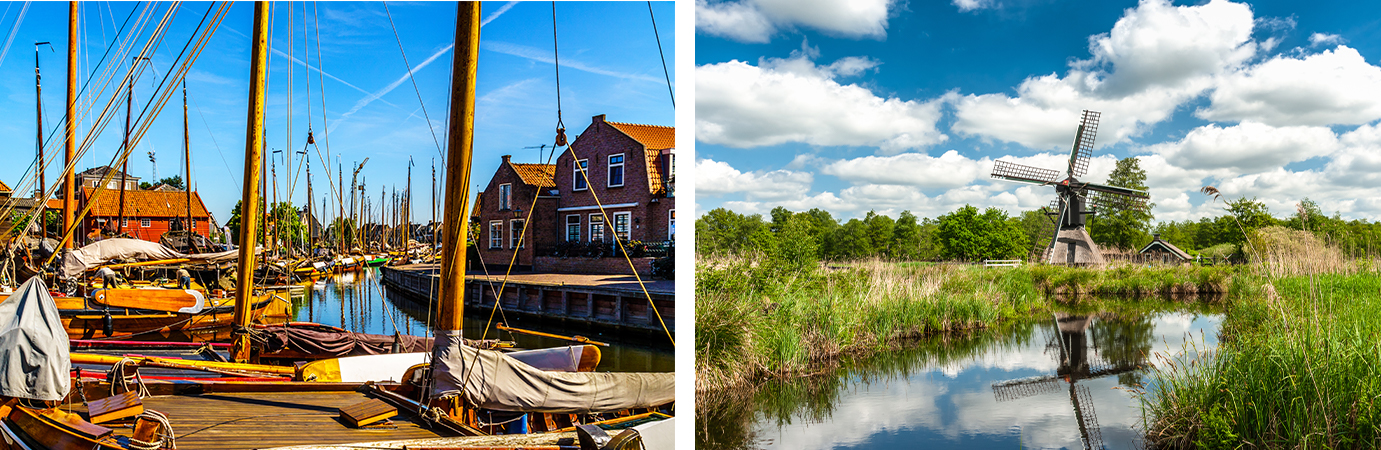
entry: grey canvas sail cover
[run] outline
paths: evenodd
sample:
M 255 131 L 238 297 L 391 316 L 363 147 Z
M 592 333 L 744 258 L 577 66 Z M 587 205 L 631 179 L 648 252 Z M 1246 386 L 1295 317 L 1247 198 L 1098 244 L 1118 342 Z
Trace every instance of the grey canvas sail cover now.
M 48 401 L 59 401 L 66 397 L 71 388 L 70 373 L 69 338 L 60 318 L 55 302 L 40 277 L 35 276 L 21 285 L 16 292 L 0 303 L 0 374 L 0 395 L 12 397 Z
M 213 253 L 191 254 L 181 253 L 157 243 L 138 239 L 113 238 L 100 241 L 69 252 L 63 256 L 62 275 L 68 277 L 77 276 L 86 271 L 113 259 L 132 260 L 153 260 L 185 258 L 194 261 L 217 262 L 233 261 L 238 259 L 238 250 Z M 263 250 L 256 247 L 256 254 Z
M 436 396 L 460 394 L 468 404 L 475 407 L 507 411 L 561 413 L 607 412 L 633 408 L 646 408 L 665 404 L 674 400 L 674 373 L 633 373 L 555 372 L 540 370 L 500 352 L 476 349 L 465 345 L 458 331 L 452 331 L 436 338 L 431 367 L 434 379 L 432 394 Z

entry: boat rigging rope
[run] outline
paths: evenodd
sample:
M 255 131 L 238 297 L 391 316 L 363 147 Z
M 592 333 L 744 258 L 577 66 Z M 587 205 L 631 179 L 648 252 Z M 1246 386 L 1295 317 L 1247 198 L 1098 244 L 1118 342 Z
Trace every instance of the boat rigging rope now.
M 117 388 L 122 388 L 126 392 L 131 391 L 130 387 L 130 383 L 134 383 L 137 388 L 136 392 L 139 398 L 145 398 L 151 396 L 136 366 L 132 374 L 126 375 L 125 368 L 128 363 L 133 363 L 134 361 L 128 357 L 124 357 L 113 365 L 107 376 L 107 380 L 110 385 L 110 396 L 118 395 Z
M 433 126 L 430 120 L 414 77 L 413 71 L 408 61 L 400 38 L 390 12 L 386 0 L 383 5 L 391 26 L 402 57 L 408 72 L 408 76 L 413 86 L 429 129 L 430 130 L 439 155 L 444 156 L 443 152 Z
M 159 440 L 151 442 L 142 441 L 131 437 L 129 439 L 129 447 L 140 450 L 176 449 L 176 437 L 169 420 L 167 416 L 157 411 L 147 409 L 136 418 L 157 422 L 160 425 L 159 430 L 154 436 Z
M 664 54 L 655 22 L 655 17 L 650 0 L 647 1 L 649 13 L 652 23 L 654 33 L 654 37 L 656 37 L 659 53 L 661 57 L 662 64 L 667 83 L 668 90 L 671 97 L 671 101 L 673 108 L 675 107 L 674 92 L 669 77 L 669 72 L 666 63 Z

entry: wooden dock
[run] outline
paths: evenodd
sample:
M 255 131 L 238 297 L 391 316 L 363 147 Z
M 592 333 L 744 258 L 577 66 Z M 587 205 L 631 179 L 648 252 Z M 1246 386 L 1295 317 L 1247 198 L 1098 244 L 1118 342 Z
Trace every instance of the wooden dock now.
M 665 280 L 644 280 L 647 290 L 646 295 L 632 275 L 544 274 L 533 273 L 511 274 L 499 293 L 504 278 L 503 274 L 488 275 L 472 272 L 466 276 L 465 305 L 487 311 L 493 308 L 496 298 L 502 298 L 501 306 L 506 313 L 613 328 L 662 333 L 662 326 L 648 301 L 648 295 L 669 330 L 675 331 L 675 301 L 674 282 Z M 389 287 L 426 301 L 437 283 L 439 267 L 435 264 L 415 264 L 382 267 L 383 280 Z
M 154 396 L 143 399 L 144 408 L 158 411 L 168 416 L 176 436 L 177 448 L 185 450 L 212 449 L 241 449 L 304 445 L 341 444 L 373 441 L 436 438 L 437 434 L 423 427 L 416 417 L 401 411 L 387 425 L 357 429 L 348 427 L 338 419 L 337 409 L 368 400 L 365 395 L 355 392 L 316 392 L 288 393 L 264 393 L 206 394 L 194 396 Z M 128 436 L 132 429 L 106 424 L 118 434 Z M 79 403 L 72 412 L 86 412 Z

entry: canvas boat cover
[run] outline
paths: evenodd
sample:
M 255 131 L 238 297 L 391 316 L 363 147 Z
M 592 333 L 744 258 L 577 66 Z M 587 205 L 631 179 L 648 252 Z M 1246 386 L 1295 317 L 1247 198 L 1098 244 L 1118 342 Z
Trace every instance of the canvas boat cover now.
M 610 412 L 633 408 L 649 408 L 674 401 L 674 373 L 634 373 L 556 372 L 544 371 L 497 351 L 475 349 L 465 345 L 458 331 L 452 331 L 443 336 L 438 335 L 433 353 L 432 372 L 434 379 L 432 391 L 433 396 L 461 395 L 466 403 L 474 407 L 506 411 L 560 413 Z
M 183 254 L 158 243 L 138 239 L 114 238 L 100 241 L 67 253 L 63 258 L 62 269 L 62 276 L 73 277 L 113 259 L 134 260 L 188 259 L 192 261 L 215 262 L 233 261 L 238 259 L 238 250 L 231 250 L 223 252 L 196 254 Z M 256 254 L 263 250 L 256 248 Z
M 40 277 L 33 277 L 21 285 L 16 292 L 0 303 L 0 375 L 0 396 L 47 401 L 60 401 L 70 392 L 70 363 L 68 334 L 61 321 L 55 302 Z

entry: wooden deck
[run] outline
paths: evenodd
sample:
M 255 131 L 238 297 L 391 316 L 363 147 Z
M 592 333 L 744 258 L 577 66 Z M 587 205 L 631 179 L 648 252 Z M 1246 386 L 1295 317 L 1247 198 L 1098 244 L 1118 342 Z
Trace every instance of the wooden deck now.
M 311 392 L 298 393 L 208 394 L 196 396 L 156 396 L 143 399 L 145 408 L 162 412 L 168 416 L 176 434 L 177 447 L 184 450 L 211 449 L 253 449 L 286 446 L 354 443 L 374 441 L 434 438 L 439 435 L 422 427 L 413 416 L 402 411 L 385 426 L 357 429 L 349 428 L 338 419 L 337 408 L 365 401 L 368 397 L 356 392 Z M 109 424 L 102 424 L 122 435 L 129 435 L 131 428 Z M 73 412 L 85 412 L 79 406 Z

